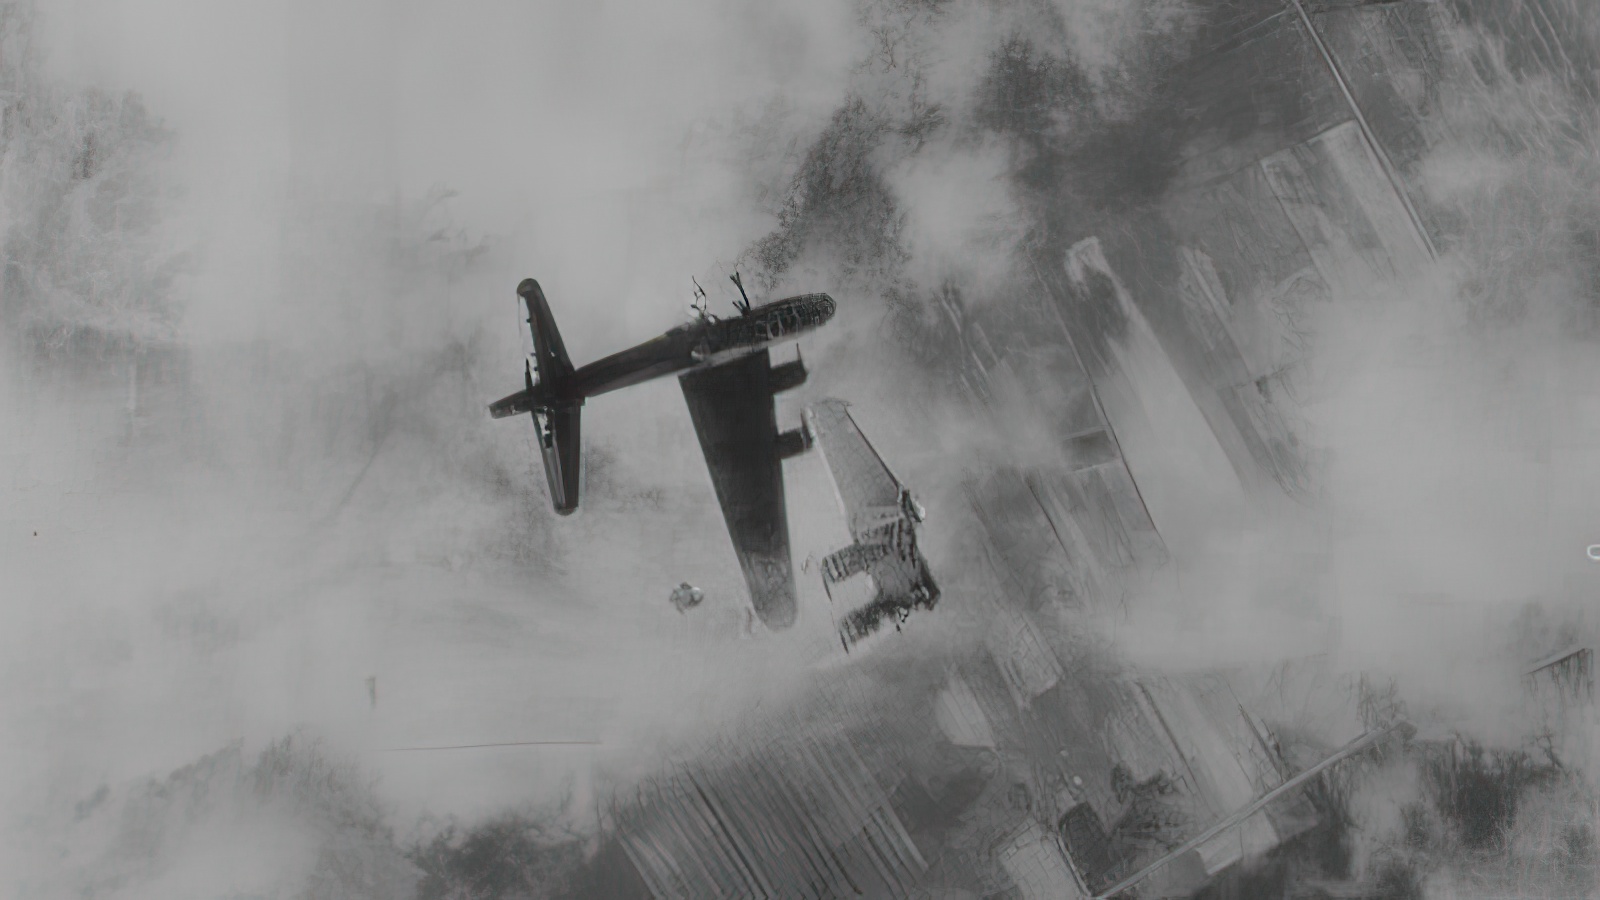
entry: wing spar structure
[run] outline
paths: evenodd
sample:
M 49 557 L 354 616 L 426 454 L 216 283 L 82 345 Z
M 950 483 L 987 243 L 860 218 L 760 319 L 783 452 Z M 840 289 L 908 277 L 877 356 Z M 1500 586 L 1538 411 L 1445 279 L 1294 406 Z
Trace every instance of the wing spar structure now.
M 853 419 L 844 400 L 828 399 L 809 407 L 805 417 L 815 440 L 821 445 L 853 538 L 852 544 L 825 557 L 821 565 L 824 586 L 831 601 L 835 584 L 865 573 L 875 586 L 873 600 L 845 615 L 839 625 L 840 640 L 847 650 L 891 621 L 897 629 L 915 609 L 932 609 L 941 595 L 917 543 L 917 529 L 926 513 L 889 469 Z

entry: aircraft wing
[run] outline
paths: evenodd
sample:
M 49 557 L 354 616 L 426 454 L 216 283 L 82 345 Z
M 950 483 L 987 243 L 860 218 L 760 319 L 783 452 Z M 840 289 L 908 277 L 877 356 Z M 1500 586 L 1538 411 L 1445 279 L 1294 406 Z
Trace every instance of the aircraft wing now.
M 844 616 L 838 629 L 846 648 L 878 630 L 886 622 L 902 623 L 915 608 L 932 609 L 941 594 L 916 544 L 916 524 L 922 514 L 907 499 L 904 487 L 893 475 L 851 417 L 843 400 L 827 399 L 808 408 L 807 418 L 813 437 L 821 444 L 855 543 L 825 558 L 822 565 L 823 582 L 830 595 L 832 585 L 858 574 L 866 573 L 874 584 L 874 600 Z
M 858 542 L 825 558 L 822 567 L 824 585 L 832 598 L 831 585 L 857 574 L 866 573 L 874 585 L 873 599 L 865 605 L 850 611 L 839 623 L 839 632 L 846 649 L 875 632 L 886 622 L 903 623 L 914 609 L 933 609 L 940 596 L 940 590 L 917 546 L 910 522 L 904 519 L 872 536 L 870 543 Z
M 825 399 L 807 409 L 812 436 L 820 443 L 843 506 L 852 538 L 859 541 L 871 532 L 899 519 L 902 514 L 901 497 L 902 487 L 854 422 L 843 400 Z
M 680 383 L 756 613 L 769 628 L 779 629 L 791 626 L 796 614 L 796 593 L 790 551 L 781 460 L 805 449 L 806 443 L 801 433 L 778 434 L 773 396 L 781 385 L 772 376 L 769 352 L 763 350 L 716 366 L 681 374 Z

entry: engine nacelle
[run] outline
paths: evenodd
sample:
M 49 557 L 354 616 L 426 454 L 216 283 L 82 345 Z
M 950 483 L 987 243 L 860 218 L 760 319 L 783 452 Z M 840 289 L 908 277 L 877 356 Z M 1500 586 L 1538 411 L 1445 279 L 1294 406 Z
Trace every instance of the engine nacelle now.
M 805 382 L 808 374 L 801 359 L 798 358 L 794 361 L 774 366 L 770 369 L 769 384 L 771 392 L 775 394 L 797 387 Z
M 803 427 L 778 434 L 776 440 L 778 456 L 780 460 L 790 458 L 801 454 L 810 449 L 813 443 L 812 436 L 808 428 Z

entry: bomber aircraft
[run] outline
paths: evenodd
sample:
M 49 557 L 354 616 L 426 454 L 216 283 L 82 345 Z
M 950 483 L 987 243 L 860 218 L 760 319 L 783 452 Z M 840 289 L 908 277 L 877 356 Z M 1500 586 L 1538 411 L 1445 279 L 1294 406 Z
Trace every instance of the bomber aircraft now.
M 704 310 L 704 291 L 697 291 L 696 319 L 647 342 L 574 369 L 541 288 L 533 278 L 525 279 L 516 289 L 527 310 L 534 346 L 532 359 L 525 364 L 525 388 L 490 405 L 494 419 L 531 412 L 555 512 L 567 516 L 579 505 L 581 453 L 580 410 L 588 398 L 670 374 L 677 374 L 755 610 L 765 625 L 774 630 L 790 627 L 797 613 L 781 461 L 806 451 L 813 443 L 806 427 L 778 432 L 774 396 L 806 381 L 803 359 L 772 366 L 768 347 L 777 342 L 791 340 L 828 322 L 836 311 L 835 301 L 825 293 L 811 293 L 753 306 L 737 274 L 731 278 L 740 291 L 739 316 L 721 319 Z

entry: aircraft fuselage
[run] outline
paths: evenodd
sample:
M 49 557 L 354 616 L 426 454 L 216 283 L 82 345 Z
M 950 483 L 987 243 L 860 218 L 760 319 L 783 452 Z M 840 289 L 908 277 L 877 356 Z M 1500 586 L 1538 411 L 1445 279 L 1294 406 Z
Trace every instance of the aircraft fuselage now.
M 825 293 L 811 293 L 787 298 L 751 308 L 749 312 L 727 318 L 704 317 L 672 329 L 661 336 L 580 367 L 556 383 L 536 382 L 531 388 L 496 404 L 495 416 L 527 412 L 540 407 L 578 406 L 586 399 L 664 376 L 717 365 L 811 331 L 831 320 L 836 311 L 835 301 Z

